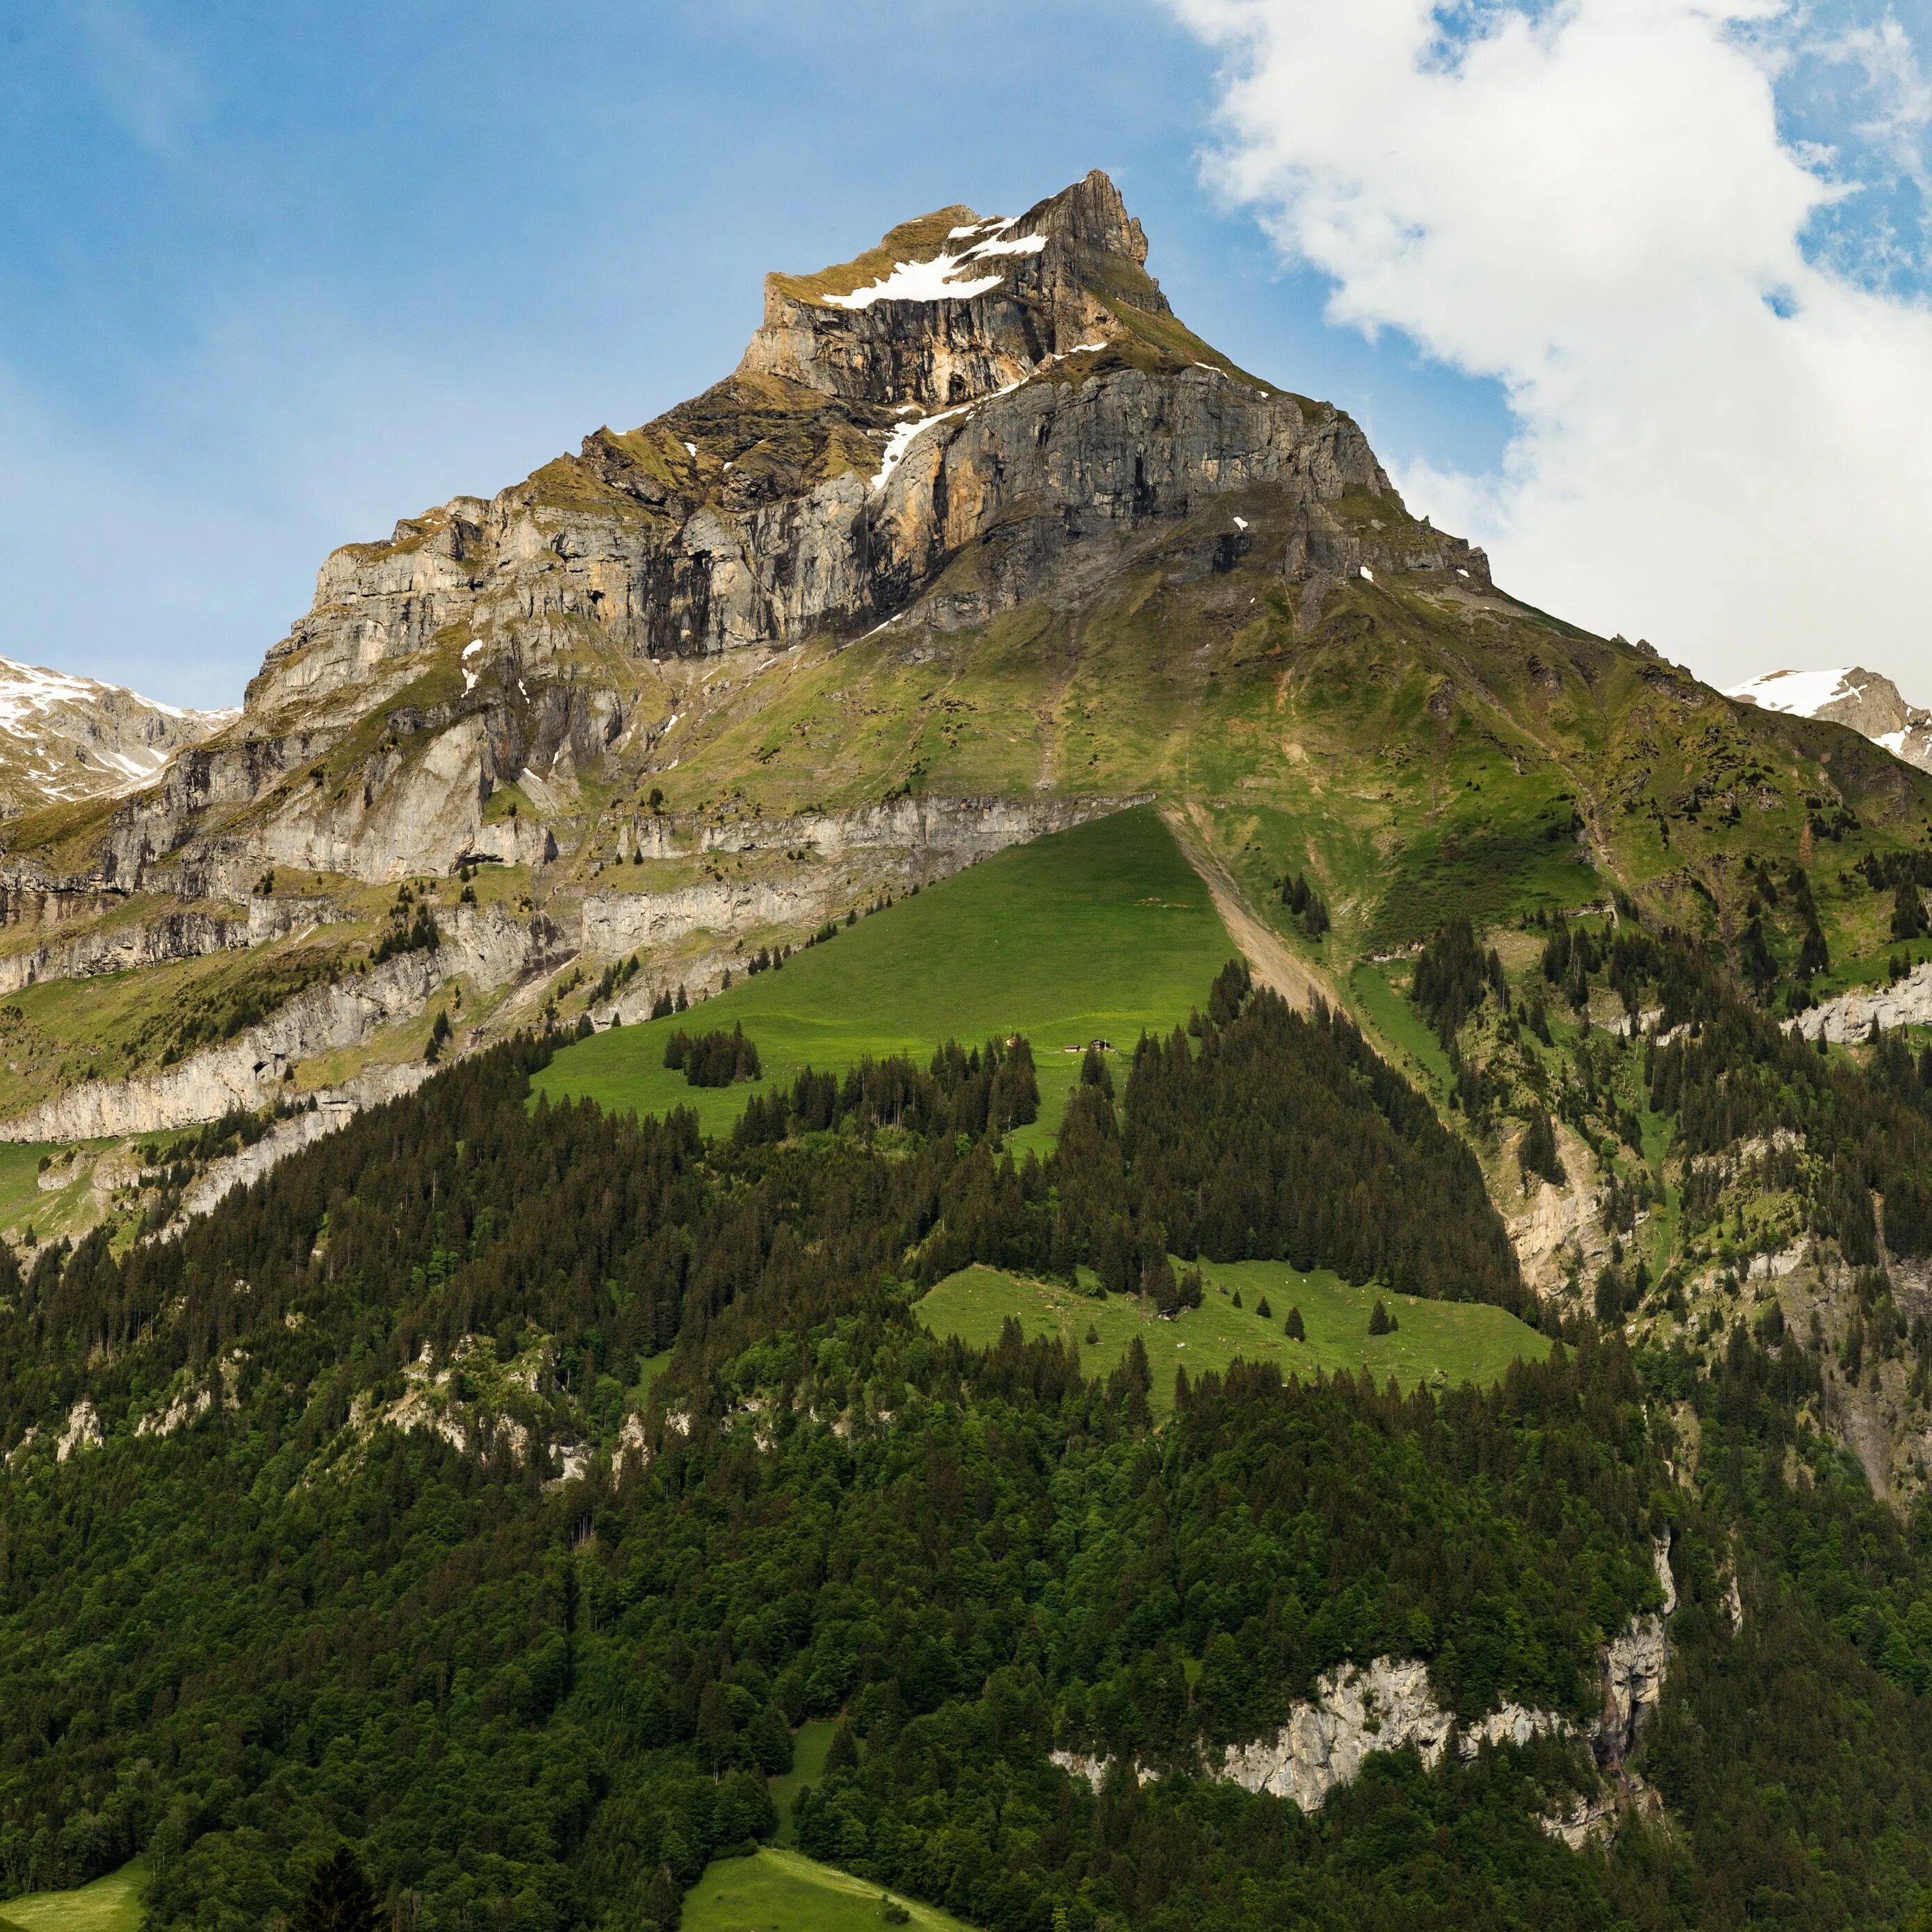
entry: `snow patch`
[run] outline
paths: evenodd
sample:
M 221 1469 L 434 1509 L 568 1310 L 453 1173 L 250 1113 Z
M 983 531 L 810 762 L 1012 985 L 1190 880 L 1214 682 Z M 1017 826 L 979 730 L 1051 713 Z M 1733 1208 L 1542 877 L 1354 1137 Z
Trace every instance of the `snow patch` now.
M 1725 694 L 1772 711 L 1815 717 L 1826 706 L 1840 699 L 1858 697 L 1863 688 L 1850 685 L 1850 667 L 1812 671 L 1777 670 L 1727 690 Z
M 880 469 L 871 478 L 870 488 L 874 494 L 884 487 L 914 441 L 923 431 L 950 418 L 962 415 L 972 406 L 966 404 L 936 414 L 896 426 L 889 434 Z
M 853 310 L 868 308 L 879 300 L 932 302 L 969 299 L 999 286 L 1004 278 L 997 273 L 960 282 L 950 279 L 964 258 L 943 254 L 927 262 L 898 262 L 890 275 L 847 295 L 827 295 L 822 298 L 826 304 Z
M 1030 256 L 1042 252 L 1047 243 L 1044 234 L 1036 234 L 1016 238 L 993 238 L 981 243 L 968 252 L 967 260 L 999 256 Z
M 1375 580 L 1372 569 L 1366 565 L 1359 566 L 1359 574 L 1363 580 L 1372 584 Z
M 1249 527 L 1248 520 L 1238 515 L 1232 519 L 1238 530 L 1244 531 Z
M 1040 254 L 1046 244 L 1044 234 L 1008 238 L 1000 232 L 1015 218 L 949 233 L 949 240 L 958 241 L 992 229 L 986 238 L 956 253 L 943 252 L 928 260 L 897 262 L 890 273 L 866 286 L 843 294 L 829 294 L 821 298 L 825 304 L 852 310 L 868 308 L 879 300 L 930 302 L 970 299 L 999 286 L 1004 278 L 999 272 L 955 279 L 975 263 L 994 258 L 1028 256 Z

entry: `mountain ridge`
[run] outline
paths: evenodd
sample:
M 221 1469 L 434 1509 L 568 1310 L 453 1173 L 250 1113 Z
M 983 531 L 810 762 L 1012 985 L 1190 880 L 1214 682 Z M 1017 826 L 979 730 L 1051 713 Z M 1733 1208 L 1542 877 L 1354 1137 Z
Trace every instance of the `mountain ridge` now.
M 1729 689 L 1726 694 L 1744 703 L 1846 724 L 1920 770 L 1932 770 L 1932 710 L 1910 704 L 1892 680 L 1860 668 L 1850 667 L 1810 672 L 1774 671 Z

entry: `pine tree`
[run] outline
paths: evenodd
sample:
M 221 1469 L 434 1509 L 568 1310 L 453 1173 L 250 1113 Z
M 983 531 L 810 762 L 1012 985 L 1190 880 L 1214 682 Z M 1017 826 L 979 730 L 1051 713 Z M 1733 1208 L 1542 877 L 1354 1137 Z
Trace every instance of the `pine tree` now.
M 1372 1336 L 1384 1336 L 1395 1331 L 1399 1325 L 1397 1320 L 1389 1311 L 1382 1300 L 1378 1298 L 1374 1304 L 1368 1326 L 1368 1332 Z
M 318 1864 L 311 1876 L 307 1893 L 290 1922 L 290 1932 L 377 1932 L 380 1920 L 378 1903 L 371 1883 L 354 1849 L 344 1843 L 329 1857 Z
M 1286 1319 L 1284 1331 L 1288 1339 L 1298 1342 L 1306 1340 L 1305 1324 L 1298 1306 L 1292 1306 Z
M 1551 1118 L 1546 1111 L 1539 1107 L 1532 1109 L 1519 1151 L 1519 1162 L 1526 1184 L 1532 1177 L 1540 1178 L 1561 1187 L 1568 1178 L 1558 1155 Z

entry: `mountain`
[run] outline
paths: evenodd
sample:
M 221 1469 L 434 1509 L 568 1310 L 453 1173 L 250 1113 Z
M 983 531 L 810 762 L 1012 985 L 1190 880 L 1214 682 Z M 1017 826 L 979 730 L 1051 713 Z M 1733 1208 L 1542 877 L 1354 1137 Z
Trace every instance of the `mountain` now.
M 146 699 L 124 688 L 0 658 L 0 814 L 10 818 L 51 803 L 100 796 L 118 796 L 151 783 L 175 752 L 214 734 L 238 713 L 186 711 Z
M 0 1904 L 71 1923 L 70 1888 L 118 1869 L 157 1932 L 388 1921 L 406 1932 L 712 1932 L 729 1923 L 964 1923 L 986 1932 L 1256 1932 L 1282 1924 L 1824 1931 L 1919 1922 L 1932 1865 L 1932 781 L 1839 719 L 1727 698 L 1652 652 L 1526 606 L 1399 496 L 1347 416 L 1228 364 L 1172 315 L 1120 197 L 1096 175 L 1010 219 L 943 209 L 838 268 L 770 278 L 764 320 L 736 372 L 693 402 L 327 560 L 314 609 L 268 654 L 241 713 L 127 795 L 52 801 L 0 830 Z
M 767 279 L 764 320 L 731 376 L 640 429 L 604 430 L 492 499 L 461 497 L 326 560 L 313 608 L 266 656 L 240 715 L 134 795 L 50 806 L 5 827 L 0 874 L 22 915 L 0 950 L 0 986 L 167 967 L 196 1016 L 124 1027 L 108 1053 L 55 1001 L 0 1084 L 0 1132 L 43 1142 L 154 1131 L 319 1086 L 351 1096 L 404 1076 L 421 1046 L 408 1029 L 448 982 L 466 988 L 459 1049 L 556 976 L 640 954 L 652 986 L 716 986 L 735 962 L 1000 848 L 1156 793 L 1189 816 L 1196 850 L 1250 920 L 1283 874 L 1308 875 L 1334 912 L 1337 958 L 1414 946 L 1454 904 L 1484 916 L 1634 892 L 1684 925 L 1734 935 L 1756 893 L 1742 860 L 1834 842 L 1847 861 L 1914 837 L 1929 794 L 1879 752 L 1824 724 L 1736 706 L 1644 650 L 1592 637 L 1498 590 L 1481 552 L 1409 513 L 1349 417 L 1235 367 L 1178 320 L 1147 268 L 1147 239 L 1098 173 L 1011 218 L 950 207 L 902 226 L 850 263 Z M 1816 901 L 1834 956 L 1870 950 L 1868 907 L 1834 887 Z M 452 943 L 397 956 L 389 943 L 405 886 Z
M 1932 770 L 1932 711 L 1907 704 L 1895 684 L 1882 676 L 1856 667 L 1810 672 L 1775 671 L 1730 689 L 1726 695 L 1766 710 L 1828 720 L 1849 726 L 1920 770 Z

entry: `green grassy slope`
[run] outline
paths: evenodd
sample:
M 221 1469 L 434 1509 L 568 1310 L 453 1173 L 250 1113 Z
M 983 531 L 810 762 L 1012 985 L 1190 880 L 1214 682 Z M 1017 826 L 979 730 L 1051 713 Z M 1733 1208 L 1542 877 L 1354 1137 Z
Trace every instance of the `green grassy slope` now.
M 602 1034 L 562 1052 L 535 1082 L 539 1093 L 590 1097 L 608 1107 L 654 1112 L 691 1104 L 709 1130 L 728 1124 L 752 1089 L 694 1089 L 661 1063 L 669 1033 L 742 1024 L 759 1046 L 766 1078 L 787 1081 L 801 1065 L 840 1069 L 864 1056 L 905 1052 L 922 1058 L 949 1036 L 969 1045 L 1016 1030 L 1030 1039 L 1041 1077 L 1042 1124 L 1056 1122 L 1079 1061 L 1061 1049 L 1101 1036 L 1128 1048 L 1143 1028 L 1169 1028 L 1204 1000 L 1214 974 L 1235 950 L 1200 882 L 1153 809 L 1143 807 L 1006 850 L 840 932 L 835 940 L 796 955 L 781 970 L 748 980 L 682 1017 Z
M 682 1920 L 684 1932 L 859 1932 L 885 1925 L 883 1888 L 785 1850 L 766 1847 L 751 1857 L 720 1860 L 712 1864 L 684 1900 Z M 893 1893 L 891 1896 L 909 1912 L 909 1924 L 926 1932 L 968 1932 L 962 1922 L 937 1908 Z
M 142 1899 L 148 1874 L 144 1862 L 138 1859 L 86 1886 L 71 1890 L 30 1894 L 5 1900 L 0 1911 L 0 1921 L 10 1922 L 22 1932 L 138 1932 L 144 1916 Z
M 832 1719 L 817 1719 L 801 1724 L 794 1734 L 792 1770 L 771 1780 L 769 1789 L 780 1820 L 776 1842 L 782 1847 L 796 1844 L 796 1822 L 793 1810 L 800 1790 L 820 1780 L 836 1724 Z
M 1004 1320 L 1016 1318 L 1029 1337 L 1058 1335 L 1080 1342 L 1083 1368 L 1089 1376 L 1108 1372 L 1124 1358 L 1132 1336 L 1141 1336 L 1154 1376 L 1151 1403 L 1157 1417 L 1172 1412 L 1175 1370 L 1184 1366 L 1191 1375 L 1225 1370 L 1234 1358 L 1277 1363 L 1287 1374 L 1370 1370 L 1381 1382 L 1394 1376 L 1406 1388 L 1439 1375 L 1450 1384 L 1495 1382 L 1514 1360 L 1546 1354 L 1550 1342 L 1505 1311 L 1485 1304 L 1416 1300 L 1342 1282 L 1327 1269 L 1304 1274 L 1282 1262 L 1202 1262 L 1208 1293 L 1202 1307 L 1164 1321 L 1140 1297 L 1091 1298 L 1055 1282 L 1022 1280 L 986 1267 L 968 1268 L 937 1284 L 916 1305 L 920 1317 L 934 1333 L 982 1347 L 997 1341 Z M 1371 1310 L 1379 1297 L 1398 1319 L 1395 1334 L 1373 1338 L 1366 1333 Z M 1300 1309 L 1307 1337 L 1295 1343 L 1282 1329 L 1289 1307 Z M 1263 1298 L 1271 1306 L 1268 1319 L 1256 1312 Z

